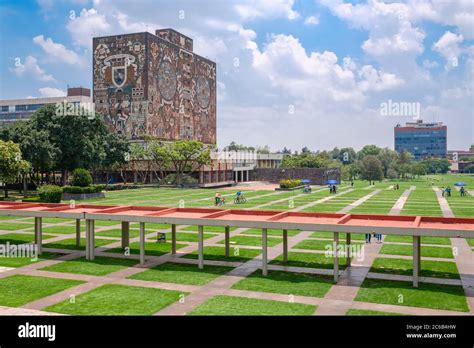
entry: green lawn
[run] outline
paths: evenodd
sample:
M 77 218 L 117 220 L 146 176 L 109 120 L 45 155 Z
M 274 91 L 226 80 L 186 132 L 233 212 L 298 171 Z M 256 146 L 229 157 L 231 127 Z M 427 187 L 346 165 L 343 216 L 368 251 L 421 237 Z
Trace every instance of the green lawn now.
M 121 233 L 121 229 L 110 229 L 112 230 L 97 231 L 96 234 L 98 236 L 103 236 L 110 237 L 121 238 L 122 234 Z M 139 231 L 130 229 L 129 234 L 129 238 L 134 238 L 139 236 Z
M 234 246 L 262 246 L 262 237 L 256 236 L 251 236 L 237 235 L 230 238 L 230 245 Z M 280 243 L 282 243 L 282 238 L 272 237 L 267 237 L 267 243 L 268 247 L 272 247 L 279 244 Z M 225 241 L 221 240 L 216 244 L 225 244 Z
M 450 259 L 454 258 L 451 247 L 443 247 L 425 246 L 421 246 L 421 256 L 424 257 L 449 258 Z M 385 244 L 384 244 L 380 250 L 380 254 L 400 255 L 413 256 L 413 247 L 410 245 Z
M 208 246 L 204 248 L 204 259 L 207 260 L 226 261 L 241 262 L 245 262 L 256 257 L 257 255 L 261 254 L 261 250 L 243 248 L 231 246 L 230 249 L 230 253 L 229 257 L 225 257 L 225 247 Z M 196 259 L 198 258 L 197 251 L 192 252 L 181 257 L 185 258 Z
M 260 229 L 249 229 L 244 231 L 240 234 L 245 235 L 256 235 L 261 236 L 262 234 L 262 230 Z M 281 237 L 283 236 L 283 232 L 282 230 L 268 229 L 267 231 L 267 235 L 270 236 L 274 236 Z M 294 230 L 289 230 L 288 232 L 288 236 L 294 236 L 300 233 L 300 231 Z
M 421 244 L 425 244 L 446 245 L 451 245 L 450 239 L 445 237 L 440 237 L 422 236 L 421 239 Z M 411 236 L 391 235 L 387 235 L 384 240 L 384 242 L 394 242 L 409 243 L 413 243 L 413 237 Z
M 390 274 L 409 275 L 413 275 L 413 261 L 404 259 L 380 258 L 376 258 L 369 272 Z M 455 262 L 433 261 L 422 260 L 421 263 L 420 276 L 427 277 L 432 277 L 454 279 L 460 279 L 456 264 Z
M 194 285 L 204 285 L 221 275 L 230 272 L 233 268 L 231 267 L 205 265 L 204 269 L 199 269 L 197 265 L 190 264 L 170 263 L 165 263 L 152 268 L 143 272 L 135 274 L 129 278 L 134 279 L 161 282 Z
M 46 260 L 53 259 L 57 257 L 62 256 L 61 254 L 53 253 L 43 252 L 41 256 L 39 256 L 35 259 L 34 259 L 27 257 L 0 257 L 0 266 L 5 267 L 10 267 L 14 268 L 21 267 L 34 263 Z
M 261 270 L 257 270 L 249 276 L 235 284 L 232 288 L 235 289 L 265 292 L 316 297 L 323 297 L 329 290 L 333 283 L 332 277 L 328 276 L 299 273 L 293 273 L 282 271 L 268 271 L 268 276 L 263 276 Z
M 15 275 L 1 279 L 0 280 L 0 306 L 18 307 L 41 298 L 51 295 L 83 283 L 82 281 L 72 280 L 33 276 L 21 275 Z
M 42 230 L 43 232 L 48 233 L 63 234 L 67 234 L 76 233 L 76 227 L 74 226 L 51 226 L 47 227 L 43 227 Z M 85 232 L 85 228 L 81 228 L 81 231 Z
M 0 235 L 0 244 L 5 244 L 8 242 L 11 244 L 23 244 L 34 243 L 34 234 L 27 234 L 13 233 L 11 234 L 6 234 Z M 43 236 L 43 240 L 50 238 L 52 237 L 50 236 Z
M 325 269 L 332 269 L 333 267 L 334 257 L 327 257 L 323 254 L 299 252 L 288 252 L 288 259 L 287 264 L 283 263 L 283 253 L 269 263 L 288 266 L 301 267 L 305 267 Z M 342 270 L 346 268 L 346 257 L 339 257 L 339 268 Z
M 171 244 L 169 241 L 165 243 L 159 242 L 145 242 L 145 255 L 160 256 L 171 252 Z M 134 242 L 130 243 L 129 250 L 130 254 L 140 254 L 140 242 Z M 121 247 L 105 250 L 105 252 L 116 253 L 124 254 L 125 251 Z M 178 249 L 183 247 L 187 245 L 178 243 L 176 245 L 177 250 Z
M 313 232 L 310 236 L 310 238 L 318 238 L 333 239 L 333 233 L 331 232 Z M 352 233 L 351 236 L 351 240 L 365 240 L 365 235 L 363 234 L 356 234 Z M 344 233 L 339 233 L 339 240 L 340 242 L 344 241 L 345 243 L 346 239 L 346 234 Z
M 291 315 L 289 316 L 302 315 L 311 315 L 316 311 L 316 306 L 312 305 L 275 301 L 240 297 L 222 296 L 215 296 L 205 302 L 193 310 L 187 315 L 209 315 L 226 316 L 230 315 L 237 316 L 244 316 L 248 315 L 261 316 L 265 316 L 267 315 L 274 316 Z
M 463 288 L 460 286 L 420 283 L 418 288 L 414 288 L 411 282 L 382 280 L 374 279 L 365 279 L 355 299 L 357 301 L 397 305 L 449 310 L 466 312 L 469 311 Z
M 69 299 L 46 308 L 47 311 L 75 315 L 151 315 L 165 307 L 179 300 L 181 295 L 187 295 L 180 292 L 160 289 L 110 284 L 106 284 L 83 294 L 77 295 L 73 304 Z
M 69 238 L 71 239 L 67 239 L 54 242 L 45 244 L 43 244 L 43 247 L 48 248 L 62 249 L 81 250 L 85 250 L 85 238 L 81 238 L 80 241 L 80 247 L 76 247 L 76 239 L 74 238 Z M 115 241 L 106 239 L 94 238 L 95 247 L 99 247 L 105 245 L 113 243 Z
M 34 226 L 33 224 L 25 223 L 17 223 L 5 222 L 1 222 L 0 225 L 0 230 L 11 231 L 26 229 L 31 228 L 31 229 L 35 227 Z
M 88 261 L 84 257 L 70 261 L 66 261 L 42 268 L 40 270 L 66 273 L 85 274 L 86 275 L 103 276 L 116 271 L 135 265 L 139 261 L 128 259 L 124 259 L 105 257 L 96 256 L 94 260 Z
M 308 240 L 304 240 L 297 244 L 294 248 L 297 249 L 318 250 L 328 250 L 330 247 L 332 251 L 333 244 L 333 240 L 326 240 L 306 239 Z M 345 240 L 341 239 L 340 238 L 338 245 L 345 248 L 346 246 Z M 362 242 L 355 240 L 357 241 L 353 241 L 352 245 L 360 244 Z

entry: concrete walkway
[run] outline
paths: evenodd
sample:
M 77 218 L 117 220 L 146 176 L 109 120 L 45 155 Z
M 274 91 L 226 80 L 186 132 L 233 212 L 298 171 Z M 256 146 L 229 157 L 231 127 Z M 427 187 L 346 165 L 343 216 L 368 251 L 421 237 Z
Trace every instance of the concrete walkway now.
M 460 276 L 462 284 L 470 310 L 470 313 L 474 313 L 474 254 L 466 239 L 458 238 L 450 238 L 454 256 Z M 454 213 L 452 211 L 446 198 L 442 196 L 441 190 L 437 187 L 433 187 L 436 193 L 437 198 L 444 217 L 454 217 Z

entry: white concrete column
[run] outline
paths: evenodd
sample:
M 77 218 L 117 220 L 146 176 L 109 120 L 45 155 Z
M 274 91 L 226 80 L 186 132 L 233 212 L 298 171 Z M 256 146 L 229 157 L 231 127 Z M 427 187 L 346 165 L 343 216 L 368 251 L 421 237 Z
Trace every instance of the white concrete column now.
M 227 226 L 225 228 L 225 256 L 228 257 L 229 257 L 230 253 L 230 228 L 231 227 Z
M 176 254 L 176 225 L 174 224 L 171 225 L 172 244 L 172 253 L 173 255 Z
M 350 267 L 351 265 L 351 253 L 350 255 L 351 249 L 351 234 L 346 232 L 346 267 Z
M 81 221 L 80 219 L 76 219 L 76 246 L 79 247 L 80 247 L 81 235 Z
M 42 218 L 40 217 L 35 217 L 35 242 L 37 249 L 38 256 L 42 254 Z
M 94 242 L 95 236 L 95 230 L 94 232 L 95 226 L 95 220 L 90 220 L 89 225 L 90 225 L 89 229 L 91 230 L 89 232 L 90 240 L 89 259 L 94 261 L 95 257 L 95 240 Z
M 267 229 L 262 229 L 262 274 L 265 276 L 267 276 L 268 272 L 267 267 L 268 260 L 268 256 L 267 251 L 268 253 L 267 242 Z
M 198 227 L 198 265 L 199 269 L 203 269 L 204 263 L 203 249 L 204 247 L 203 228 L 203 226 L 201 225 L 199 226 Z
M 333 254 L 334 258 L 334 282 L 337 283 L 339 278 L 339 258 L 338 254 L 339 234 L 338 232 L 334 232 L 334 240 L 333 244 L 334 252 Z
M 121 243 L 122 249 L 129 247 L 129 237 L 130 223 L 127 221 L 122 221 L 121 226 Z
M 139 230 L 140 238 L 140 264 L 144 264 L 145 262 L 145 224 L 144 222 L 140 222 L 140 232 Z
M 283 230 L 283 263 L 287 263 L 288 259 L 288 232 L 287 230 Z
M 418 287 L 419 281 L 419 277 L 421 258 L 421 245 L 420 236 L 413 236 L 413 287 Z
M 90 220 L 85 219 L 86 232 L 85 249 L 85 256 L 86 260 L 90 260 Z

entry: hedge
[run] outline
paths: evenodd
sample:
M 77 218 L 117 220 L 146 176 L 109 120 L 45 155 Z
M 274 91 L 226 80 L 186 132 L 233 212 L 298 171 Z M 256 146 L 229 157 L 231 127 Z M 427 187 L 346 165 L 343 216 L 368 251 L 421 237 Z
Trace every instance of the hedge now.
M 77 168 L 73 171 L 71 183 L 73 187 L 89 187 L 92 183 L 92 177 L 89 171 L 85 169 L 81 168 Z
M 279 182 L 280 186 L 280 188 L 292 188 L 297 187 L 302 185 L 302 183 L 300 179 L 290 179 L 286 180 L 282 180 Z
M 60 186 L 54 185 L 42 185 L 38 190 L 38 194 L 42 202 L 53 203 L 59 203 L 61 200 L 63 190 Z
M 102 191 L 104 187 L 104 185 L 91 185 L 86 187 L 74 186 L 65 186 L 63 187 L 63 191 L 64 193 L 77 194 L 82 194 L 97 193 Z

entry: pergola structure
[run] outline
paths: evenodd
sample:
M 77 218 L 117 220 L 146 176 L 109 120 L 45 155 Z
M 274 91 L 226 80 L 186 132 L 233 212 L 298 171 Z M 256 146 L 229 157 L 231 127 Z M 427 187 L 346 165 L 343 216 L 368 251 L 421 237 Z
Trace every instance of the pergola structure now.
M 229 257 L 230 245 L 230 227 L 253 228 L 262 229 L 262 274 L 267 275 L 267 229 L 281 230 L 283 237 L 283 259 L 285 263 L 288 259 L 287 230 L 295 230 L 333 232 L 334 282 L 339 280 L 339 233 L 346 233 L 346 245 L 351 246 L 351 234 L 377 233 L 387 235 L 404 235 L 413 237 L 413 286 L 418 288 L 421 256 L 420 251 L 420 236 L 459 238 L 474 238 L 474 218 L 453 218 L 418 216 L 406 216 L 299 212 L 194 208 L 178 208 L 143 206 L 114 206 L 108 205 L 28 203 L 12 202 L 0 202 L 0 215 L 35 217 L 35 241 L 40 255 L 42 251 L 42 217 L 76 219 L 76 242 L 80 246 L 80 221 L 86 220 L 86 248 L 85 255 L 87 260 L 93 260 L 95 252 L 94 235 L 94 221 L 100 220 L 120 221 L 122 226 L 122 248 L 129 247 L 129 230 L 130 222 L 138 222 L 140 226 L 140 263 L 145 263 L 145 223 L 171 224 L 172 254 L 176 254 L 176 225 L 198 225 L 198 268 L 204 268 L 204 257 L 203 253 L 204 243 L 204 226 L 221 226 L 225 228 L 225 255 Z M 347 266 L 350 266 L 351 255 L 347 254 Z

